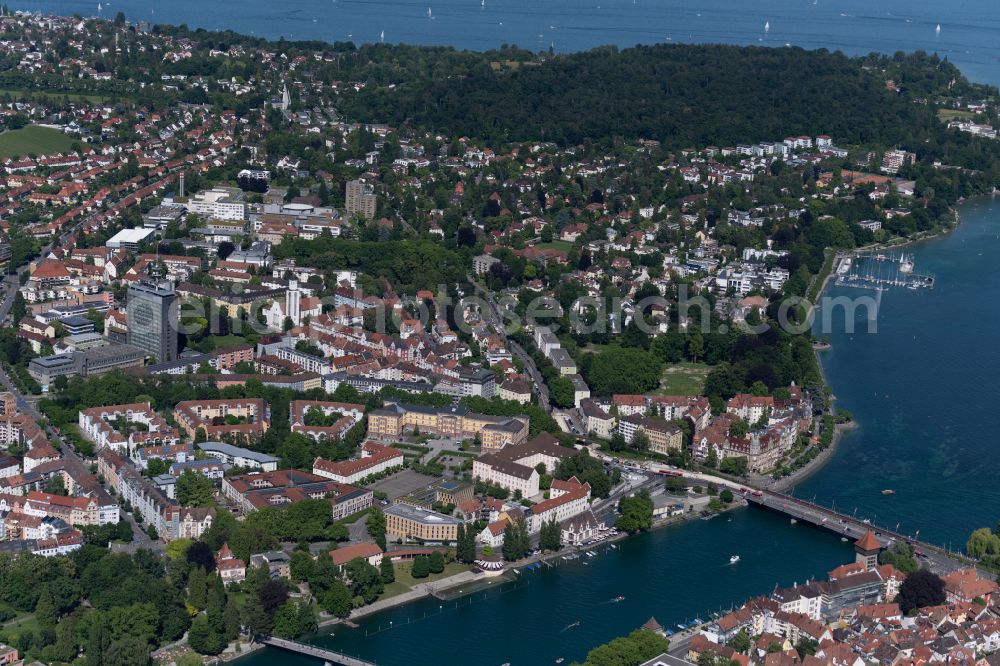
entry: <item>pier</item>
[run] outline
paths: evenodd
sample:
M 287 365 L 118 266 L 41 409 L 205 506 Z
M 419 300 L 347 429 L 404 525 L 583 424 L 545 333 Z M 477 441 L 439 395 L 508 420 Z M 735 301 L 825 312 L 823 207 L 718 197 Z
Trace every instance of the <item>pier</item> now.
M 336 666 L 377 666 L 374 662 L 367 661 L 338 652 L 296 641 L 274 637 L 269 637 L 259 640 L 264 644 L 294 652 L 303 655 L 315 658 Z

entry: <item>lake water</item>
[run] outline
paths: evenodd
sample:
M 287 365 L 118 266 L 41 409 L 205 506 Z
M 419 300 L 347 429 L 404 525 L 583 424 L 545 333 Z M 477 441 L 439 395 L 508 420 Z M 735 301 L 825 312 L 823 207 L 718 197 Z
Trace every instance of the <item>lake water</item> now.
M 822 471 L 796 488 L 798 496 L 813 497 L 868 517 L 911 534 L 919 528 L 921 537 L 945 545 L 962 546 L 973 528 L 996 524 L 1000 516 L 1000 489 L 993 457 L 999 450 L 1000 415 L 994 393 L 1000 370 L 1000 351 L 996 348 L 1000 326 L 1000 273 L 996 269 L 1000 253 L 1000 200 L 985 197 L 961 206 L 963 224 L 950 235 L 911 246 L 917 271 L 936 275 L 934 290 L 891 290 L 882 296 L 877 335 L 844 333 L 844 310 L 835 311 L 831 350 L 820 355 L 828 380 L 839 399 L 838 406 L 851 411 L 861 427 L 844 435 L 837 453 Z M 872 292 L 834 287 L 828 295 L 865 296 Z M 857 312 L 857 332 L 865 329 L 866 312 Z M 896 495 L 882 496 L 881 489 L 895 489 Z
M 102 14 L 109 17 L 122 10 L 130 20 L 182 24 L 214 30 L 227 29 L 271 38 L 339 40 L 378 42 L 383 31 L 385 42 L 455 46 L 461 49 L 487 50 L 507 43 L 537 50 L 552 48 L 559 52 L 582 50 L 606 44 L 624 47 L 661 42 L 784 45 L 841 50 L 849 54 L 922 50 L 946 56 L 974 80 L 1000 85 L 1000 10 L 994 0 L 964 0 L 958 3 L 944 3 L 939 0 L 583 0 L 457 0 L 294 0 L 288 3 L 265 0 L 169 0 L 116 0 L 103 3 Z M 14 9 L 94 16 L 98 14 L 98 0 L 14 0 L 7 5 Z

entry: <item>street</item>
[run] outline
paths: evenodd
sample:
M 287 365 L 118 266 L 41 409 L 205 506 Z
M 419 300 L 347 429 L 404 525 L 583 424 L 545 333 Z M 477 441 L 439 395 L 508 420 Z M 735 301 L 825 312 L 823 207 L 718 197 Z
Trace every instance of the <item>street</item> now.
M 491 323 L 498 333 L 504 337 L 513 355 L 520 359 L 524 365 L 525 370 L 534 384 L 539 397 L 539 404 L 546 412 L 550 412 L 550 401 L 548 389 L 544 379 L 530 355 L 518 344 L 510 338 L 503 324 L 503 319 L 492 292 L 482 288 L 470 275 L 469 279 L 477 292 L 485 297 L 490 309 Z

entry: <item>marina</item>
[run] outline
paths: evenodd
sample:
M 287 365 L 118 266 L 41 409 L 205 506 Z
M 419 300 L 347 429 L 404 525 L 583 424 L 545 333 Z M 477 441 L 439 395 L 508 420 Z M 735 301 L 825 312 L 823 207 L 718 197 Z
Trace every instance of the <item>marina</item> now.
M 838 255 L 835 265 L 836 287 L 850 287 L 882 291 L 892 287 L 912 289 L 934 289 L 935 280 L 933 275 L 915 272 L 914 256 L 904 253 L 897 254 L 874 251 Z

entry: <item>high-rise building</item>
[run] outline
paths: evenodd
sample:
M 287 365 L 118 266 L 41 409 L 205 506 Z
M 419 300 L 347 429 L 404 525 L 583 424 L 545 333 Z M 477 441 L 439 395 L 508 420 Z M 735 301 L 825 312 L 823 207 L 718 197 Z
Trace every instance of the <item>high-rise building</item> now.
M 349 217 L 360 216 L 367 220 L 373 219 L 375 215 L 377 198 L 370 185 L 361 180 L 353 180 L 348 182 L 346 186 L 345 205 L 346 212 Z
M 170 282 L 151 279 L 139 282 L 129 287 L 126 306 L 128 330 L 127 335 L 128 344 L 133 345 L 141 349 L 156 362 L 169 362 L 177 359 L 178 334 L 179 319 L 177 299 L 173 286 Z

